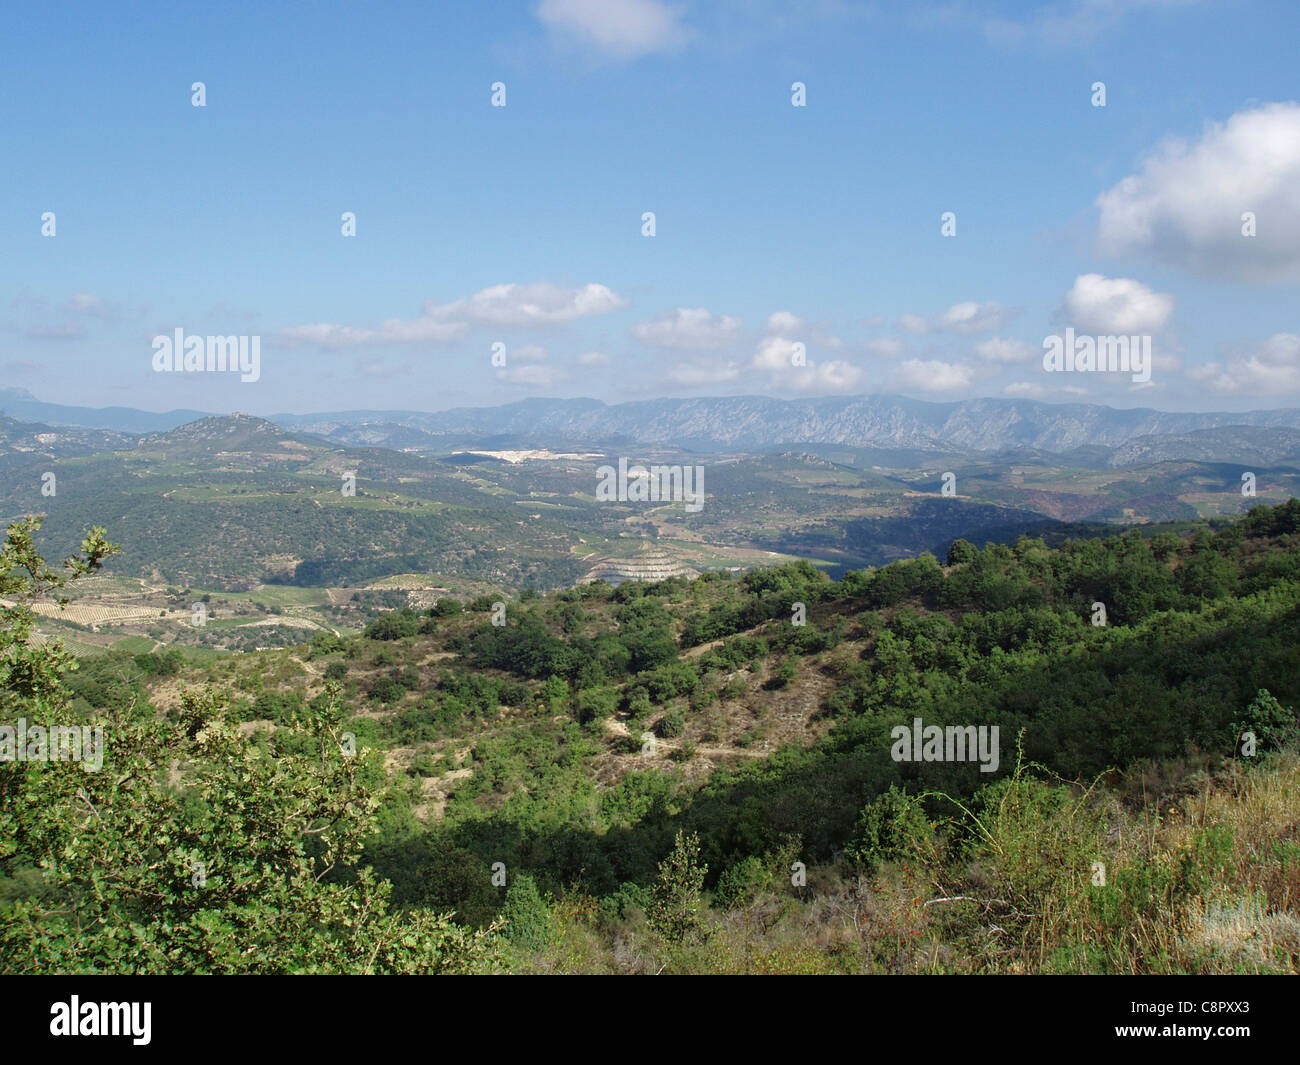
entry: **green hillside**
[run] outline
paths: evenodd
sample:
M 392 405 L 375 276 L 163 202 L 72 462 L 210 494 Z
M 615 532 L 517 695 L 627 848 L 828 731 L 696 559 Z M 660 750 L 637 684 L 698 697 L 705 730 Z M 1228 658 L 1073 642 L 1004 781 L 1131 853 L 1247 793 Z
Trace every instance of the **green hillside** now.
M 157 728 L 226 736 L 230 758 L 268 767 L 322 764 L 318 736 L 354 736 L 374 805 L 329 879 L 343 892 L 361 866 L 392 883 L 391 905 L 414 921 L 449 912 L 457 925 L 490 929 L 496 967 L 548 971 L 1283 971 L 1296 968 L 1297 893 L 1296 714 L 1300 685 L 1300 501 L 1184 535 L 1151 526 L 1102 539 L 953 547 L 943 565 L 931 555 L 831 580 L 807 563 L 654 584 L 594 585 L 506 602 L 441 600 L 426 610 L 395 609 L 353 638 L 321 634 L 293 650 L 220 658 L 198 667 L 165 655 L 114 653 L 84 660 L 63 682 L 79 720 L 163 709 Z M 925 725 L 998 731 L 993 757 L 899 761 L 897 743 L 919 717 Z M 3 865 L 7 898 L 40 890 L 30 838 L 20 832 Z M 176 833 L 203 849 L 191 819 L 235 813 L 186 803 L 182 772 Z M 46 948 L 11 930 L 7 944 L 34 961 Z

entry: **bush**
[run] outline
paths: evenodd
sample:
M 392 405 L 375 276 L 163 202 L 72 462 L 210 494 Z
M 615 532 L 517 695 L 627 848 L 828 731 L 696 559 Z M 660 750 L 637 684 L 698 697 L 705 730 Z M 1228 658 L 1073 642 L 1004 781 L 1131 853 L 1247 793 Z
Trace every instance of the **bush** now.
M 653 929 L 670 942 L 683 943 L 700 939 L 704 936 L 702 891 L 708 867 L 699 861 L 700 843 L 698 835 L 692 833 L 688 835 L 679 830 L 676 835 L 673 850 L 665 860 L 659 863 L 659 875 L 652 889 L 651 903 L 648 915 Z
M 508 887 L 505 901 L 500 916 L 503 921 L 503 935 L 514 945 L 526 950 L 538 950 L 545 946 L 551 935 L 553 924 L 550 909 L 542 898 L 532 877 L 524 872 L 513 876 Z
M 778 664 L 774 671 L 772 676 L 763 686 L 769 690 L 778 690 L 787 687 L 797 674 L 797 665 L 792 661 L 787 659 Z
M 895 861 L 911 855 L 924 843 L 932 839 L 933 831 L 920 801 L 910 796 L 902 788 L 892 787 L 864 808 L 855 827 L 852 839 L 845 852 L 849 859 L 869 869 L 877 869 L 882 862 Z
M 674 738 L 682 735 L 685 729 L 685 716 L 681 711 L 675 710 L 667 713 L 661 718 L 656 727 L 657 734 L 663 738 Z
M 1295 710 L 1283 707 L 1267 689 L 1260 689 L 1241 717 L 1232 723 L 1232 741 L 1235 745 L 1246 731 L 1253 732 L 1259 749 L 1276 749 L 1296 738 L 1299 731 Z
M 367 626 L 363 633 L 366 638 L 377 640 L 389 641 L 416 635 L 419 627 L 419 619 L 415 612 L 407 608 L 402 608 L 385 613 Z

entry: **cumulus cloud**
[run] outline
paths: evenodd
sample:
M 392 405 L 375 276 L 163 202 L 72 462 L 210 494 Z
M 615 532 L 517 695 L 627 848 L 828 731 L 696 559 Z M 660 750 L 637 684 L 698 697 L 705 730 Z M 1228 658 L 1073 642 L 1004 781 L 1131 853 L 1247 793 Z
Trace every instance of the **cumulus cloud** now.
M 799 317 L 788 311 L 777 311 L 768 316 L 765 327 L 766 331 L 772 333 L 780 333 L 788 335 L 805 330 L 807 323 Z
M 603 285 L 593 283 L 576 287 L 557 286 L 546 282 L 527 284 L 504 284 L 486 288 L 465 299 L 441 306 L 426 300 L 423 310 L 427 318 L 443 321 L 467 320 L 474 323 L 502 326 L 527 326 L 552 325 L 611 312 L 626 307 L 627 301 Z
M 808 357 L 806 344 L 802 349 L 802 363 L 796 366 L 795 357 L 800 351 L 795 341 L 786 337 L 772 336 L 760 341 L 749 364 L 750 370 L 767 374 L 767 388 L 782 392 L 845 392 L 854 390 L 863 379 L 863 371 L 855 365 L 843 360 L 820 362 Z
M 1002 391 L 1004 395 L 1014 398 L 1042 399 L 1055 395 L 1084 396 L 1088 394 L 1085 388 L 1078 386 L 1058 386 L 1050 390 L 1042 384 L 1027 382 L 1016 382 L 1006 386 Z
M 824 363 L 809 362 L 808 366 L 800 369 L 798 373 L 792 373 L 786 379 L 789 386 L 798 391 L 822 393 L 830 392 L 847 393 L 857 390 L 864 381 L 865 373 L 859 366 L 843 360 L 832 360 Z
M 1270 281 L 1300 278 L 1300 103 L 1275 103 L 1236 113 L 1225 123 L 1211 123 L 1197 141 L 1170 138 L 1143 160 L 1140 172 L 1125 178 L 1096 200 L 1099 211 L 1098 246 L 1101 253 L 1118 256 L 1140 254 L 1205 277 L 1248 281 Z M 1243 236 L 1243 213 L 1255 214 L 1255 236 Z
M 538 19 L 554 33 L 615 59 L 631 59 L 647 54 L 677 51 L 688 41 L 690 35 L 681 23 L 681 9 L 657 0 L 542 0 L 537 9 Z
M 1080 332 L 1101 335 L 1146 335 L 1158 332 L 1166 325 L 1174 309 L 1174 300 L 1171 295 L 1156 292 L 1136 280 L 1121 278 L 1107 278 L 1098 274 L 1085 274 L 1077 277 L 1071 289 L 1065 294 L 1061 311 L 1066 323 Z
M 714 316 L 705 308 L 679 308 L 657 315 L 654 319 L 636 324 L 632 330 L 632 335 L 643 343 L 657 348 L 684 350 L 694 349 L 701 350 L 717 349 L 733 342 L 740 336 L 743 326 L 740 319 L 724 315 Z
M 942 329 L 963 335 L 996 330 L 1006 322 L 1009 316 L 1008 312 L 995 302 L 979 303 L 972 301 L 966 301 L 952 306 L 940 316 L 938 324 Z
M 284 328 L 278 334 L 284 342 L 313 344 L 323 348 L 342 349 L 365 346 L 409 344 L 445 344 L 460 339 L 469 330 L 465 322 L 443 322 L 428 318 L 410 320 L 390 319 L 374 330 L 331 323 L 318 323 Z
M 948 332 L 960 335 L 967 335 L 999 329 L 1015 315 L 995 302 L 964 301 L 953 305 L 942 313 L 929 319 L 913 314 L 900 315 L 899 325 L 904 331 L 914 335 L 922 335 L 932 332 Z
M 1292 333 L 1277 333 L 1254 347 L 1239 347 L 1229 352 L 1226 359 L 1189 369 L 1186 374 L 1190 379 L 1217 393 L 1240 393 L 1270 395 L 1293 394 L 1300 392 L 1300 335 Z
M 753 357 L 751 364 L 755 369 L 774 371 L 779 371 L 788 367 L 793 368 L 793 359 L 795 352 L 795 342 L 783 337 L 769 337 L 760 342 Z
M 788 311 L 777 311 L 769 315 L 764 327 L 764 332 L 769 335 L 794 336 L 818 347 L 839 350 L 845 346 L 843 340 L 832 332 L 825 322 L 812 323 Z
M 422 317 L 411 319 L 389 319 L 376 329 L 332 323 L 316 323 L 284 328 L 277 335 L 287 344 L 304 343 L 332 349 L 405 344 L 447 344 L 462 339 L 473 325 L 547 327 L 624 308 L 628 302 L 600 283 L 568 288 L 540 282 L 528 284 L 505 284 L 486 288 L 468 297 L 445 305 L 425 300 Z
M 589 351 L 581 353 L 577 357 L 578 363 L 585 366 L 601 366 L 608 365 L 610 361 L 609 356 L 597 351 Z
M 967 391 L 973 386 L 975 375 L 973 367 L 967 365 L 936 360 L 924 360 L 912 359 L 902 362 L 894 376 L 895 386 L 903 389 L 924 392 L 942 393 Z

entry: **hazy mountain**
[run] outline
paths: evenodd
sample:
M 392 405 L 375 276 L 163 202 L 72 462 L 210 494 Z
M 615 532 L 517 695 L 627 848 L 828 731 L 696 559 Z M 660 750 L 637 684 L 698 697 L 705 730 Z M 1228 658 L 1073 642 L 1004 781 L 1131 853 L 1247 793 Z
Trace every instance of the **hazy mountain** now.
M 374 432 L 416 429 L 436 435 L 512 434 L 523 440 L 559 442 L 675 444 L 694 449 L 759 449 L 792 444 L 833 444 L 946 452 L 995 451 L 1024 447 L 1059 453 L 1087 446 L 1116 447 L 1138 438 L 1240 426 L 1300 428 L 1300 409 L 1244 412 L 1172 413 L 1143 408 L 1124 410 L 1089 404 L 1056 405 L 1026 400 L 981 399 L 937 404 L 894 395 L 785 400 L 757 397 L 663 399 L 608 405 L 592 400 L 529 400 L 494 408 L 465 408 L 429 414 L 396 411 L 274 416 L 276 423 L 332 437 L 364 426 Z
M 1264 427 L 1241 424 L 1186 433 L 1136 437 L 1115 448 L 1109 460 L 1109 466 L 1120 467 L 1166 461 L 1219 461 L 1230 458 L 1235 461 L 1264 466 L 1300 463 L 1300 431 L 1279 426 Z
M 163 431 L 204 417 L 206 412 L 190 410 L 176 410 L 159 413 L 123 407 L 92 408 L 41 402 L 23 388 L 0 388 L 0 412 L 16 419 L 38 421 L 57 426 L 77 426 L 112 430 L 134 434 Z
M 1279 461 L 1298 453 L 1296 433 L 1280 434 L 1261 430 L 1300 430 L 1300 408 L 1239 412 L 1173 413 L 1144 408 L 1122 410 L 1094 404 L 1051 404 L 1028 400 L 983 398 L 944 404 L 887 395 L 786 400 L 760 397 L 668 398 L 609 405 L 590 399 L 530 399 L 497 407 L 461 408 L 440 412 L 354 411 L 274 415 L 268 420 L 288 430 L 313 434 L 341 445 L 436 451 L 469 445 L 505 448 L 585 444 L 622 448 L 664 444 L 692 450 L 764 450 L 795 445 L 837 445 L 925 454 L 1032 452 L 1086 456 L 1088 464 L 1121 466 L 1183 457 L 1209 461 Z M 0 404 L 11 416 L 36 417 L 47 423 L 136 432 L 161 433 L 205 417 L 200 412 L 174 411 L 161 414 L 118 408 L 82 408 L 40 403 L 21 390 L 0 390 Z M 1124 449 L 1107 457 L 1103 448 Z
M 68 456 L 131 447 L 137 439 L 132 435 L 106 430 L 23 422 L 0 414 L 0 450 L 7 449 L 23 452 L 31 452 L 54 456 Z

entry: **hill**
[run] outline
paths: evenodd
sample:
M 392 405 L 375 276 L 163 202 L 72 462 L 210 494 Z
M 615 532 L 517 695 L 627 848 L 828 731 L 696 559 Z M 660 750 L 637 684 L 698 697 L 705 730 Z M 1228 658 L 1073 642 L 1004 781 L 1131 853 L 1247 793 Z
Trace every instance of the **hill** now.
M 805 562 L 733 577 L 722 573 L 613 587 L 600 583 L 510 602 L 440 600 L 426 610 L 393 610 L 354 638 L 320 634 L 306 646 L 189 666 L 149 654 L 88 660 L 68 681 L 83 714 L 122 704 L 132 691 L 172 714 L 198 683 L 225 693 L 207 713 L 247 724 L 254 744 L 276 758 L 297 750 L 299 724 L 341 699 L 345 730 L 387 767 L 384 806 L 364 859 L 393 884 L 395 902 L 419 912 L 453 909 L 461 923 L 485 924 L 503 907 L 493 863 L 538 891 L 531 910 L 543 930 L 511 947 L 515 966 L 624 971 L 771 967 L 779 971 L 1294 971 L 1300 951 L 1291 837 L 1300 809 L 1283 797 L 1294 782 L 1300 666 L 1300 501 L 1181 535 L 1155 526 L 1052 547 L 1027 537 L 1012 545 L 953 543 L 944 565 L 929 555 L 831 581 Z M 664 921 L 663 898 L 675 890 L 702 891 L 685 926 Z M 932 752 L 898 745 L 924 724 L 949 734 Z M 916 895 L 943 903 L 933 911 L 904 903 Z M 970 746 L 952 749 L 952 730 L 969 731 Z M 555 954 L 557 926 L 570 953 Z M 839 919 L 859 913 L 846 937 Z

